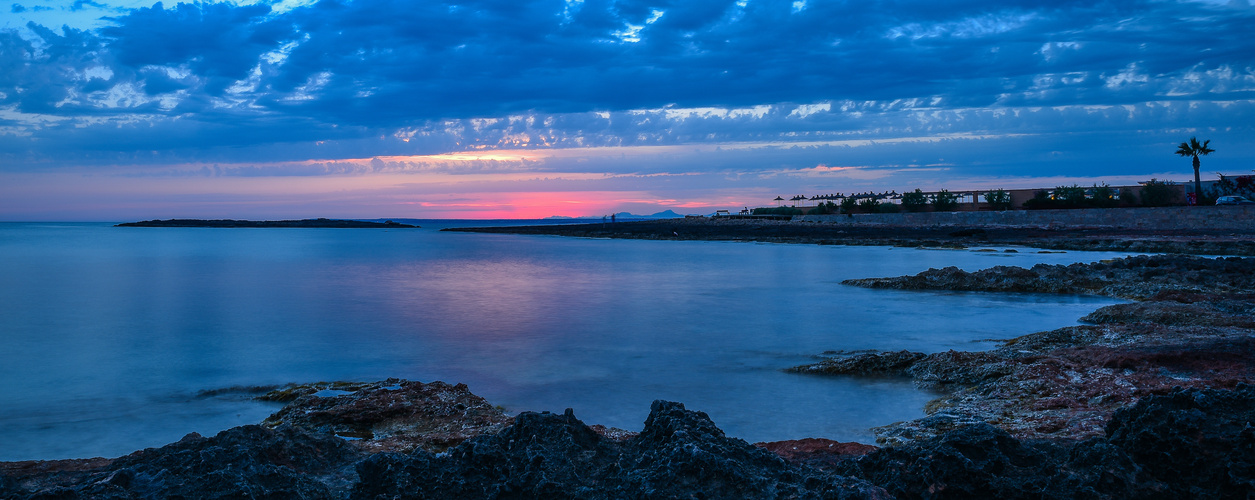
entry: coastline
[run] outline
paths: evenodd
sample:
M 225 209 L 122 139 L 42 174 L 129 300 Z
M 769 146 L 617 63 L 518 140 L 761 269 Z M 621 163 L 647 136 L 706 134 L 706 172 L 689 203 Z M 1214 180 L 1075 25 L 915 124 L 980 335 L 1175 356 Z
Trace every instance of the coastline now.
M 387 229 L 402 228 L 418 228 L 418 226 L 390 221 L 382 222 L 319 218 L 317 219 L 285 220 L 266 220 L 262 221 L 223 219 L 179 219 L 155 220 L 121 223 L 115 225 L 115 227 L 168 227 L 191 228 L 383 228 Z
M 979 422 L 994 424 L 1019 439 L 1081 440 L 1101 436 L 1113 415 L 1144 397 L 1167 394 L 1177 388 L 1228 389 L 1255 382 L 1255 263 L 1252 259 L 1157 255 L 1069 265 L 1037 265 L 1030 269 L 1000 266 L 970 273 L 955 268 L 933 269 L 911 276 L 847 280 L 843 284 L 880 289 L 1093 294 L 1136 301 L 1103 307 L 1080 319 L 1084 325 L 1034 333 L 1002 341 L 997 349 L 979 352 L 952 351 L 930 354 L 902 351 L 835 356 L 816 363 L 790 368 L 792 372 L 829 375 L 882 376 L 910 376 L 919 386 L 947 393 L 926 406 L 926 418 L 877 428 L 879 444 L 898 444 L 934 437 L 962 425 Z
M 914 276 L 852 280 L 845 284 L 875 288 L 1099 294 L 1138 301 L 1101 308 L 1082 319 L 1092 324 L 1024 335 L 988 352 L 876 353 L 832 357 L 794 370 L 824 376 L 909 376 L 922 386 L 946 392 L 927 407 L 928 417 L 878 428 L 879 450 L 818 439 L 752 445 L 725 436 L 705 415 L 674 403 L 656 402 L 641 433 L 587 426 L 570 414 L 526 413 L 511 419 L 459 386 L 391 380 L 372 384 L 314 384 L 287 389 L 289 405 L 259 426 L 236 427 L 211 438 L 190 435 L 177 443 L 114 459 L 0 463 L 0 497 L 26 498 L 47 495 L 110 497 L 204 493 L 204 488 L 246 488 L 304 498 L 463 496 L 488 499 L 508 490 L 522 496 L 609 498 L 645 495 L 687 497 L 697 492 L 717 496 L 752 496 L 787 492 L 799 498 L 891 498 L 1040 497 L 1048 484 L 1051 497 L 1149 498 L 1251 493 L 1252 476 L 1241 464 L 1253 459 L 1255 438 L 1242 427 L 1255 413 L 1255 320 L 1255 266 L 1250 259 L 1153 256 L 1067 266 L 1001 267 L 970 273 L 950 268 L 929 270 Z M 963 248 L 977 246 L 1044 246 L 1027 242 L 1104 240 L 1128 247 L 1079 249 L 1246 255 L 1250 235 L 1171 231 L 1136 233 L 1090 228 L 922 228 L 816 229 L 816 223 L 744 223 L 711 225 L 679 220 L 624 223 L 468 229 L 472 231 L 573 236 L 876 245 Z M 191 471 L 219 467 L 233 484 L 207 484 Z M 237 451 L 218 464 L 195 457 L 230 448 Z M 161 472 L 179 480 L 161 484 L 151 481 Z M 284 478 L 262 486 L 260 472 Z M 634 464 L 607 473 L 607 464 Z M 1175 456 L 1163 457 L 1157 450 L 1171 448 Z
M 446 228 L 441 231 L 631 239 L 731 241 L 830 245 L 961 248 L 984 246 L 1017 246 L 1050 250 L 1111 251 L 1134 253 L 1160 253 L 1255 256 L 1255 231 L 1240 229 L 1173 230 L 1099 227 L 1062 223 L 1052 226 L 996 226 L 853 224 L 838 224 L 819 222 L 695 218 L 643 221 L 535 226 Z

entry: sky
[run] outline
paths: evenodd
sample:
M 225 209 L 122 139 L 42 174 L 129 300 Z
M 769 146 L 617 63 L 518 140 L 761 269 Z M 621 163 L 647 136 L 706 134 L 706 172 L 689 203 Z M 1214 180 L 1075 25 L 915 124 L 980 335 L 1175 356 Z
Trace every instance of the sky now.
M 299 0 L 169 4 L 124 0 L 15 0 L 0 9 L 0 221 L 114 221 L 161 218 L 528 218 L 674 211 L 686 215 L 775 204 L 774 197 L 872 191 L 1006 189 L 1192 180 L 1191 160 L 1174 155 L 1178 143 L 1197 136 L 1217 151 L 1202 160 L 1203 179 L 1251 173 L 1255 164 L 1255 10 L 1248 0 L 975 1 L 701 0 L 481 0 L 477 1 Z

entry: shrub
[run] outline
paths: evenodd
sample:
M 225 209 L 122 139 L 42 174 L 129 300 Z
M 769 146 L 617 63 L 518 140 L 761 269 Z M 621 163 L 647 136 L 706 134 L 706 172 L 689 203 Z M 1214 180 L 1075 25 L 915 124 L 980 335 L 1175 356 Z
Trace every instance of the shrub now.
M 987 192 L 985 195 L 987 202 L 993 210 L 1004 211 L 1011 208 L 1011 200 L 1010 193 L 1001 188 L 994 191 Z
M 818 204 L 808 212 L 808 215 L 824 215 L 837 213 L 839 209 L 837 205 L 830 201 L 829 201 Z
M 1068 208 L 1080 208 L 1087 205 L 1087 201 L 1085 189 L 1075 185 L 1071 186 L 1059 186 L 1055 188 L 1053 196 L 1056 206 L 1060 206 Z
M 1115 190 L 1105 183 L 1100 186 L 1094 185 L 1090 202 L 1094 207 L 1107 208 L 1114 207 L 1118 202 Z
M 1163 181 L 1159 181 L 1152 179 L 1145 184 L 1141 190 L 1141 195 L 1142 205 L 1147 207 L 1166 206 L 1177 204 L 1179 196 L 1175 186 Z
M 1034 197 L 1023 204 L 1026 209 L 1044 209 L 1055 208 L 1056 206 L 1055 200 L 1051 198 L 1050 192 L 1043 190 L 1034 191 Z
M 957 196 L 943 189 L 934 195 L 932 202 L 933 206 L 936 211 L 943 212 L 953 211 L 957 209 Z
M 863 199 L 858 202 L 858 208 L 863 211 L 869 213 L 876 213 L 878 208 L 882 203 L 874 197 L 869 197 Z
M 902 195 L 902 207 L 911 212 L 918 212 L 923 210 L 929 203 L 928 197 L 918 188 L 911 192 L 907 192 Z
M 890 203 L 880 203 L 877 208 L 878 213 L 896 213 L 900 212 L 901 208 L 898 204 Z
M 752 215 L 802 215 L 802 210 L 792 207 L 760 207 L 752 210 Z
M 852 214 L 855 210 L 858 204 L 857 200 L 852 197 L 848 197 L 842 200 L 840 205 L 841 213 Z
M 1130 206 L 1136 205 L 1138 202 L 1138 198 L 1132 189 L 1128 188 L 1123 188 L 1119 194 L 1119 202 L 1121 205 Z

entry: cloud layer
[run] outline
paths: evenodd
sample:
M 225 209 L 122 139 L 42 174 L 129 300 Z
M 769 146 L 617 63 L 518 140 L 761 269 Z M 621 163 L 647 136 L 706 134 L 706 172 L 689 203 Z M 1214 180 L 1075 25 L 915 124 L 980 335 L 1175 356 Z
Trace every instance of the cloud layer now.
M 499 149 L 690 147 L 687 153 L 616 164 L 600 155 L 597 168 L 559 154 L 529 163 L 440 163 L 448 171 L 519 170 L 556 173 L 758 175 L 836 165 L 892 169 L 933 165 L 958 178 L 1092 172 L 1094 163 L 1059 163 L 1059 157 L 1112 158 L 1111 149 L 1154 147 L 1190 134 L 1209 135 L 1236 163 L 1251 159 L 1255 103 L 1255 10 L 1244 0 L 1226 4 L 1140 0 L 1104 2 L 858 2 L 811 0 L 508 0 L 406 2 L 394 0 L 323 0 L 303 5 L 209 3 L 123 7 L 92 3 L 105 17 L 103 26 L 46 26 L 35 21 L 0 31 L 0 172 L 35 172 L 70 168 L 161 167 L 243 162 L 216 175 L 341 175 L 437 168 L 434 161 L 395 162 L 390 168 L 347 160 Z M 33 16 L 41 5 L 17 3 L 11 16 Z M 698 150 L 707 164 L 679 167 L 674 160 L 691 161 Z M 903 146 L 869 148 L 867 140 Z

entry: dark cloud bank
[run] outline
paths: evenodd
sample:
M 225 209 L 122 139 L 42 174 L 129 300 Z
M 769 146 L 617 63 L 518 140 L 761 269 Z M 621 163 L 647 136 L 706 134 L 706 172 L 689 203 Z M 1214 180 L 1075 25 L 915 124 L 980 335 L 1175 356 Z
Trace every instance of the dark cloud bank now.
M 751 141 L 795 141 L 949 134 L 1043 134 L 1080 131 L 1134 133 L 1142 129 L 1217 127 L 1221 132 L 1250 131 L 1255 95 L 1255 10 L 1241 2 L 1224 5 L 1152 1 L 1074 2 L 896 1 L 892 2 L 679 0 L 627 1 L 596 0 L 413 2 L 394 0 L 323 1 L 279 13 L 264 5 L 197 4 L 155 5 L 112 18 L 112 26 L 94 31 L 27 25 L 24 31 L 0 32 L 0 158 L 14 165 L 213 161 L 245 157 L 255 161 L 445 152 L 481 145 L 565 147 Z M 749 108 L 772 105 L 755 113 L 688 113 L 686 108 Z M 310 149 L 319 140 L 327 149 Z

